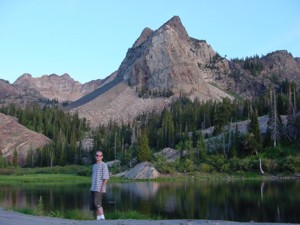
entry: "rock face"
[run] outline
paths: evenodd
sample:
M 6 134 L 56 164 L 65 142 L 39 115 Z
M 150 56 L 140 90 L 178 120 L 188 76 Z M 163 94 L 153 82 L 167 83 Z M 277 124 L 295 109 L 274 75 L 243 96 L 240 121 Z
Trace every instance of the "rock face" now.
M 219 99 L 223 97 L 230 97 L 224 92 L 216 88 L 209 83 L 212 75 L 210 71 L 205 68 L 205 65 L 209 65 L 217 55 L 209 45 L 204 41 L 200 41 L 189 37 L 179 18 L 175 16 L 154 32 L 149 29 L 145 29 L 135 43 L 132 48 L 128 50 L 126 57 L 119 68 L 117 76 L 122 76 L 124 80 L 127 80 L 130 85 L 142 90 L 148 91 L 152 93 L 162 93 L 171 92 L 178 95 L 184 93 L 191 97 L 197 97 L 201 100 L 215 99 Z M 230 68 L 228 63 L 225 59 L 223 62 L 224 69 Z
M 42 147 L 51 142 L 50 139 L 43 135 L 30 130 L 23 126 L 19 124 L 15 118 L 0 113 L 0 150 L 3 156 L 11 160 L 14 152 L 16 150 L 18 154 L 18 165 L 24 165 L 26 159 L 27 153 L 30 149 L 35 150 Z
M 180 158 L 180 152 L 181 151 L 170 148 L 165 148 L 159 152 L 155 153 L 156 156 L 160 155 L 161 156 L 165 158 L 167 162 L 173 162 L 177 159 Z
M 14 84 L 16 86 L 23 87 L 23 88 L 36 90 L 44 97 L 50 99 L 56 99 L 60 102 L 69 101 L 74 101 L 93 91 L 102 85 L 102 81 L 100 80 L 91 81 L 82 85 L 78 82 L 73 80 L 68 74 L 64 74 L 60 76 L 54 74 L 48 75 L 44 75 L 38 78 L 34 78 L 29 74 L 24 74 L 15 81 Z
M 0 79 L 0 98 L 3 99 L 12 95 L 16 94 L 20 94 L 22 93 L 21 90 L 19 90 L 10 84 L 9 82 L 2 79 Z
M 260 74 L 260 75 L 264 76 L 271 77 L 272 74 L 276 74 L 279 77 L 282 72 L 284 75 L 284 77 L 290 80 L 298 82 L 299 85 L 300 81 L 299 79 L 300 69 L 300 58 L 294 58 L 291 54 L 284 50 L 279 50 L 277 51 L 269 54 L 261 58 L 261 62 L 263 66 L 263 68 Z
M 260 58 L 258 57 L 251 57 L 247 59 L 243 60 L 233 60 L 229 62 L 230 64 L 229 76 L 221 76 L 219 81 L 224 83 L 228 90 L 229 89 L 244 97 L 252 97 L 260 95 L 264 93 L 268 88 L 276 82 L 287 80 L 295 82 L 299 87 L 300 83 L 300 58 L 294 58 L 291 54 L 284 50 L 278 50 Z M 256 68 L 256 70 L 251 70 L 251 68 Z
M 71 104 L 68 109 L 72 111 L 78 111 L 80 116 L 89 119 L 92 125 L 107 124 L 110 120 L 119 123 L 129 123 L 138 115 L 155 110 L 159 111 L 165 107 L 174 99 L 181 95 L 185 95 L 193 99 L 197 97 L 200 101 L 213 100 L 220 100 L 225 97 L 233 99 L 226 91 L 231 91 L 243 97 L 249 98 L 265 92 L 275 78 L 280 81 L 287 78 L 300 84 L 300 60 L 285 51 L 276 51 L 261 58 L 256 57 L 240 60 L 228 60 L 218 54 L 204 41 L 189 37 L 179 17 L 175 16 L 164 24 L 158 29 L 154 31 L 149 28 L 145 28 L 138 39 L 128 51 L 125 58 L 114 75 L 111 82 Z M 255 74 L 251 70 L 254 64 L 258 68 Z
M 40 103 L 41 104 L 45 104 L 49 100 L 45 98 L 37 91 L 37 90 L 25 88 L 17 86 L 15 86 L 11 84 L 7 81 L 0 79 L 0 107 L 13 103 L 21 107 L 25 107 L 27 103 L 32 102 Z
M 125 58 L 116 72 L 113 80 L 109 83 L 69 105 L 67 108 L 73 112 L 78 111 L 79 116 L 87 118 L 93 127 L 99 124 L 106 124 L 110 121 L 114 121 L 118 123 L 130 123 L 140 114 L 154 111 L 160 111 L 169 104 L 172 100 L 180 95 L 185 94 L 192 98 L 197 97 L 201 100 L 205 101 L 210 99 L 219 100 L 224 97 L 233 98 L 225 92 L 210 83 L 212 71 L 206 69 L 204 65 L 208 65 L 217 55 L 205 41 L 199 41 L 189 37 L 178 16 L 173 18 L 155 31 L 148 28 L 144 30 L 131 49 L 129 49 Z M 140 93 L 141 89 L 152 97 L 141 98 Z M 227 60 L 221 61 L 217 62 L 226 69 L 228 66 Z M 173 96 L 166 95 L 166 93 L 173 93 Z
M 144 162 L 142 163 L 136 165 L 136 166 L 126 173 L 125 177 L 127 178 L 134 179 L 151 179 L 159 177 L 160 174 L 158 172 L 153 166 L 150 162 Z

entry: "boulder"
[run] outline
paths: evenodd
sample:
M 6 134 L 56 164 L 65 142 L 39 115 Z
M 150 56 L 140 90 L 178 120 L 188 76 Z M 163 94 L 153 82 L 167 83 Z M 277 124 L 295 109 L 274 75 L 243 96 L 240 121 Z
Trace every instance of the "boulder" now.
M 126 178 L 135 179 L 151 179 L 156 178 L 160 176 L 159 172 L 155 169 L 152 163 L 148 162 L 144 162 L 138 164 L 133 168 L 128 171 L 125 175 Z
M 112 160 L 114 161 L 110 161 L 106 162 L 106 165 L 110 168 L 116 165 L 120 165 L 120 160 Z
M 168 162 L 173 162 L 178 158 L 180 157 L 180 151 L 175 149 L 169 148 L 164 148 L 163 150 L 159 152 L 154 154 L 154 155 L 158 156 L 159 155 L 163 156 L 166 160 Z

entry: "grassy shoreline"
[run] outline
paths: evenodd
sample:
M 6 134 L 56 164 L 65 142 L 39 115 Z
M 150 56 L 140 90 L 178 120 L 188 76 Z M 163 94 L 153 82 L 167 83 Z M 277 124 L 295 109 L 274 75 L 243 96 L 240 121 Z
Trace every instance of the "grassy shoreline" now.
M 57 166 L 53 167 L 31 168 L 0 168 L 0 184 L 5 183 L 5 184 L 12 183 L 22 183 L 43 184 L 50 183 L 48 184 L 63 183 L 82 183 L 86 184 L 90 183 L 91 170 L 91 166 L 84 166 L 73 165 L 69 166 Z M 284 179 L 299 178 L 299 176 L 283 175 L 262 175 L 258 173 L 213 173 L 193 172 L 188 173 L 162 174 L 159 178 L 153 179 L 143 179 L 137 180 L 124 178 L 112 175 L 110 178 L 110 182 L 126 182 L 153 181 L 158 182 L 163 181 L 190 180 L 199 181 L 228 180 L 255 180 Z

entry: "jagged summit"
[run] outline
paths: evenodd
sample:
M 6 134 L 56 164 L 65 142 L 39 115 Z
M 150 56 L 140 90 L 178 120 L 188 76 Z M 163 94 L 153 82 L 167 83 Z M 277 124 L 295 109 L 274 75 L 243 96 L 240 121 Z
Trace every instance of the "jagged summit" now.
M 127 52 L 125 57 L 117 71 L 114 80 L 85 97 L 80 99 L 68 106 L 69 109 L 81 106 L 94 99 L 98 96 L 113 88 L 121 82 L 124 81 L 138 92 L 146 92 L 153 93 L 157 96 L 175 95 L 186 94 L 192 98 L 197 97 L 201 100 L 216 99 L 220 99 L 224 97 L 232 98 L 224 92 L 207 82 L 212 77 L 212 73 L 205 68 L 216 55 L 212 48 L 205 42 L 189 37 L 178 16 L 174 16 L 156 30 L 152 30 L 146 27 L 133 45 Z M 228 66 L 228 63 L 224 62 L 224 67 Z
M 158 30 L 158 33 L 161 30 L 167 29 L 171 29 L 177 32 L 178 35 L 180 39 L 185 39 L 189 38 L 188 34 L 184 26 L 183 25 L 179 16 L 173 16 L 173 17 L 161 26 Z
M 31 74 L 25 73 L 14 82 L 14 85 L 22 88 L 23 89 L 35 90 L 39 92 L 43 97 L 50 99 L 56 99 L 60 102 L 69 101 L 74 101 L 80 98 L 89 93 L 97 88 L 101 85 L 101 81 L 99 82 L 97 81 L 89 84 L 82 84 L 72 78 L 67 72 L 62 75 L 52 74 L 48 75 L 44 75 L 37 78 L 33 78 Z
M 14 83 L 18 82 L 18 80 L 29 79 L 33 78 L 32 77 L 32 75 L 28 73 L 25 73 L 23 74 L 19 77 L 18 78 Z
M 47 75 L 46 74 L 44 75 L 43 76 L 51 78 L 52 77 L 58 78 L 61 77 L 61 78 L 75 80 L 67 73 L 65 73 L 61 75 L 58 75 L 54 73 L 53 74 Z
M 133 46 L 133 48 L 135 48 L 139 46 L 146 41 L 153 32 L 150 28 L 145 28 L 142 32 L 140 36 L 136 41 Z
M 156 33 L 164 31 L 168 29 L 171 29 L 175 31 L 178 35 L 180 39 L 186 39 L 188 38 L 188 34 L 185 29 L 180 20 L 179 16 L 174 16 L 160 27 L 155 32 Z M 136 41 L 133 46 L 133 48 L 135 48 L 139 46 L 147 40 L 154 32 L 151 28 L 146 27 L 142 32 L 140 36 Z
M 205 42 L 189 37 L 178 16 L 175 16 L 154 31 L 149 28 L 145 28 L 133 45 L 127 52 L 125 57 L 117 71 L 114 79 L 110 82 L 84 97 L 70 104 L 66 109 L 76 112 L 81 116 L 86 118 L 94 124 L 107 123 L 109 120 L 121 123 L 127 123 L 133 120 L 138 115 L 155 110 L 159 111 L 168 105 L 172 98 L 184 94 L 191 98 L 198 97 L 200 100 L 205 101 L 210 99 L 219 100 L 224 97 L 233 98 L 225 92 L 210 83 L 213 78 L 213 72 L 207 67 L 212 63 L 212 59 L 217 55 L 209 45 Z M 216 60 L 222 68 L 217 70 L 221 71 L 225 68 L 228 68 L 228 61 L 220 59 Z M 139 98 L 140 94 L 145 94 L 153 98 Z
M 203 100 L 212 99 L 218 99 L 228 95 L 216 89 L 205 82 L 206 77 L 212 76 L 205 70 L 198 66 L 209 64 L 211 60 L 216 54 L 210 46 L 205 42 L 198 41 L 189 37 L 178 16 L 175 16 L 154 31 L 148 28 L 145 29 L 132 47 L 128 51 L 125 58 L 121 64 L 117 72 L 117 77 L 121 77 L 128 82 L 130 86 L 135 87 L 139 90 L 145 90 L 152 93 L 175 93 L 173 94 L 185 93 L 193 97 L 198 97 Z

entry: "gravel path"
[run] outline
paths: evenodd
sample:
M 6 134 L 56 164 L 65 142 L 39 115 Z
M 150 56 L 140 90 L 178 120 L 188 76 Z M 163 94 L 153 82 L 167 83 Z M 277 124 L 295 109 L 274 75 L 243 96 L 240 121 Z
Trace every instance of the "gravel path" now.
M 206 220 L 129 220 L 131 219 L 126 220 L 122 220 L 88 221 L 72 220 L 59 218 L 49 217 L 45 217 L 37 216 L 22 214 L 17 212 L 4 210 L 5 209 L 0 208 L 0 225 L 93 225 L 97 224 L 110 225 L 262 225 L 273 224 L 271 223 L 256 223 L 252 222 L 248 223 L 232 222 L 228 221 Z M 286 225 L 289 223 L 276 223 L 276 225 Z

